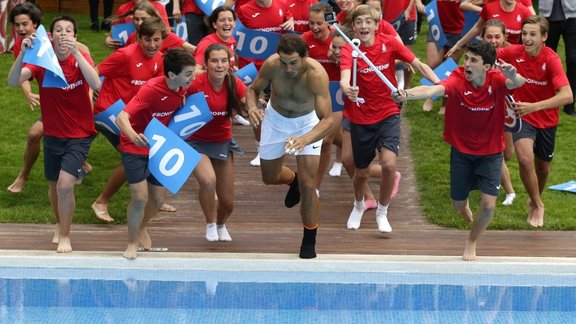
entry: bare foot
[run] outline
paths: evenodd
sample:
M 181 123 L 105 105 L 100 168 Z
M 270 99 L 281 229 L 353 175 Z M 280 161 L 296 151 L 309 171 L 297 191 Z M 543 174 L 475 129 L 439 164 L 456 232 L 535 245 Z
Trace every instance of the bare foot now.
M 91 172 L 93 168 L 87 161 L 84 161 L 82 168 L 85 173 L 87 174 Z
M 533 204 L 531 200 L 528 200 L 528 218 L 527 220 L 530 225 L 534 227 L 542 227 L 543 225 L 544 211 L 544 207 L 543 205 L 540 207 L 535 204 Z
M 138 244 L 145 250 L 150 250 L 152 246 L 151 239 L 148 232 L 146 228 L 144 228 L 139 231 L 137 241 L 138 239 Z
M 442 106 L 439 108 L 438 114 L 441 115 L 445 115 L 445 111 L 446 107 Z
M 111 218 L 107 209 L 108 205 L 95 202 L 91 205 L 91 207 L 97 218 L 103 221 L 108 222 L 113 222 L 114 220 L 115 219 Z
M 175 212 L 177 211 L 176 208 L 169 204 L 165 203 L 160 207 L 160 211 L 165 212 Z
M 465 210 L 459 212 L 460 216 L 466 223 L 471 224 L 473 223 L 473 214 L 469 207 L 467 206 Z
M 129 243 L 124 253 L 123 252 L 123 257 L 127 259 L 132 260 L 137 258 L 137 244 L 135 243 Z
M 434 104 L 434 100 L 430 99 L 426 99 L 423 105 L 423 111 L 428 112 L 433 110 Z
M 468 240 L 467 239 L 465 250 L 463 256 L 463 260 L 466 261 L 475 261 L 476 259 L 476 244 L 475 242 L 471 242 Z
M 68 236 L 60 236 L 58 245 L 57 250 L 56 248 L 57 253 L 68 253 L 73 251 L 71 246 L 70 237 Z
M 56 229 L 54 233 L 54 235 L 52 241 L 53 244 L 58 244 L 60 239 L 59 230 L 59 224 L 56 224 Z
M 14 181 L 6 190 L 12 193 L 20 193 L 23 189 L 26 184 L 27 180 L 26 178 L 19 176 L 14 180 Z

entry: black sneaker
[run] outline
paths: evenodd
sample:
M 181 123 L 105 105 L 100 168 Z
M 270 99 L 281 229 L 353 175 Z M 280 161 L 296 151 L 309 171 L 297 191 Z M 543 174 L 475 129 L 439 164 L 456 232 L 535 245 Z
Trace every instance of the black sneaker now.
M 572 116 L 576 116 L 576 112 L 574 108 L 574 105 L 565 105 L 563 108 L 564 111 L 567 115 Z
M 97 20 L 96 22 L 92 22 L 90 25 L 90 29 L 94 32 L 99 32 L 99 26 Z
M 298 204 L 300 201 L 300 196 L 298 180 L 297 173 L 295 173 L 295 175 L 294 179 L 289 185 L 290 187 L 285 197 L 285 205 L 287 208 L 291 208 Z

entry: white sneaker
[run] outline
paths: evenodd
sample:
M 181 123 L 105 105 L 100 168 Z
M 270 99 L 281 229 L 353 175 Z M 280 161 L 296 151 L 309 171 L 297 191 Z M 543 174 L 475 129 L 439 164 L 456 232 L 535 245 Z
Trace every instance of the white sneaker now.
M 338 162 L 334 162 L 334 163 L 329 171 L 329 175 L 334 177 L 338 177 L 341 176 L 342 164 L 343 163 Z
M 377 214 L 376 219 L 378 226 L 378 230 L 383 233 L 388 233 L 392 232 L 392 229 L 387 219 L 387 216 L 385 215 L 378 215 Z
M 208 223 L 206 227 L 206 239 L 211 242 L 214 242 L 219 240 L 218 232 L 217 231 L 217 227 L 215 223 Z
M 361 221 L 365 210 L 364 202 L 362 201 L 361 205 L 360 206 L 355 202 L 352 210 L 350 214 L 349 218 L 347 222 L 347 229 L 352 230 L 356 230 L 360 228 Z
M 218 241 L 228 242 L 232 241 L 232 239 L 227 230 L 225 225 L 218 225 L 217 228 Z
M 234 115 L 232 119 L 234 124 L 236 124 L 244 126 L 249 126 L 250 124 L 251 123 L 240 115 L 236 114 L 237 115 Z
M 250 161 L 250 165 L 255 167 L 259 167 L 260 165 L 260 157 L 259 152 L 256 157 Z
M 514 201 L 516 196 L 515 193 L 509 193 L 511 194 L 506 194 L 505 200 L 502 203 L 502 205 L 512 205 L 513 201 Z

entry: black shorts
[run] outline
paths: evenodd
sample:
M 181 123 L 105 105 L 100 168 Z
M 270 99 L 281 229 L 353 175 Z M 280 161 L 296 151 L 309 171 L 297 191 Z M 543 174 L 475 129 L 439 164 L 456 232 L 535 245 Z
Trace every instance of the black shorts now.
M 44 136 L 44 166 L 45 178 L 49 181 L 58 181 L 60 171 L 65 171 L 78 179 L 83 177 L 85 174 L 82 168 L 83 164 L 87 157 L 89 149 L 93 139 L 93 137 L 73 139 L 65 139 L 48 136 Z
M 413 21 L 406 21 L 400 24 L 400 26 L 397 32 L 400 37 L 401 38 L 404 45 L 411 45 L 415 44 L 417 36 L 416 24 L 416 20 L 411 20 Z
M 226 161 L 235 154 L 242 156 L 244 155 L 244 151 L 240 147 L 233 138 L 231 140 L 223 142 L 206 142 L 194 140 L 188 140 L 187 143 L 198 152 L 205 155 L 211 159 L 221 160 Z
M 208 34 L 208 29 L 204 21 L 204 14 L 191 13 L 187 13 L 185 17 L 186 19 L 187 30 L 188 38 L 188 43 L 196 46 L 200 41 L 204 37 Z
M 373 124 L 363 125 L 351 123 L 350 128 L 352 146 L 355 168 L 363 169 L 368 167 L 374 158 L 376 150 L 380 151 L 382 147 L 398 155 L 400 140 L 400 115 L 393 115 L 381 121 Z
M 120 136 L 112 132 L 109 128 L 105 127 L 104 127 L 98 123 L 95 123 L 95 128 L 110 142 L 112 146 L 118 150 L 118 149 L 120 142 Z
M 121 153 L 122 162 L 124 166 L 126 176 L 128 184 L 133 184 L 141 182 L 145 180 L 150 184 L 158 186 L 163 186 L 150 172 L 148 166 L 148 160 L 150 158 L 146 155 L 140 155 L 129 153 L 125 153 Z
M 531 139 L 534 143 L 533 150 L 534 154 L 542 161 L 551 162 L 553 159 L 555 147 L 555 143 L 556 127 L 546 128 L 537 128 L 523 121 L 521 130 L 513 134 L 513 141 L 515 142 L 520 139 L 527 138 Z
M 483 193 L 494 196 L 498 196 L 501 178 L 501 171 L 503 158 L 503 154 L 499 153 L 491 155 L 470 155 L 459 152 L 452 146 L 450 158 L 450 173 L 451 199 L 458 201 L 462 201 L 467 199 L 470 191 L 478 189 Z
M 347 131 L 350 132 L 350 124 L 351 124 L 349 120 L 345 117 L 344 116 L 342 117 L 341 126 L 342 128 Z
M 443 46 L 450 48 L 454 46 L 461 37 L 460 38 L 460 34 L 457 34 L 445 33 L 445 36 L 447 40 L 447 43 Z M 431 32 L 430 29 L 427 36 L 427 42 L 435 42 Z

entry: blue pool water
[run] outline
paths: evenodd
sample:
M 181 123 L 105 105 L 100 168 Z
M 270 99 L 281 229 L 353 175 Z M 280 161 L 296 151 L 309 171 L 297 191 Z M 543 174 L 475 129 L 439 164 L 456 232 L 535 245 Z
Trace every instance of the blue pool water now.
M 484 275 L 412 273 L 358 273 L 298 272 L 194 271 L 176 270 L 60 269 L 15 268 L 5 267 L 0 269 L 0 323 L 125 323 L 132 320 L 141 323 L 568 323 L 576 321 L 576 275 Z

